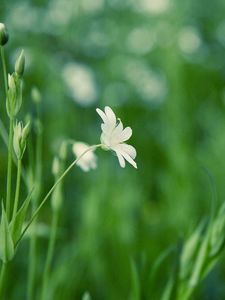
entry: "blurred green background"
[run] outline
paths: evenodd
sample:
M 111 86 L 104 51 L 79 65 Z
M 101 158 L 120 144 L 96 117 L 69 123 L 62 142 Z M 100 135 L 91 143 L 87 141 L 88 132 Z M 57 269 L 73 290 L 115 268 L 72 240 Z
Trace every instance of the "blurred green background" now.
M 59 233 L 49 289 L 55 300 L 66 299 L 79 299 L 87 289 L 94 299 L 124 300 L 129 298 L 132 292 L 131 258 L 135 262 L 140 277 L 142 293 L 141 299 L 159 299 L 171 273 L 175 255 L 170 255 L 163 265 L 154 287 L 150 289 L 149 278 L 151 267 L 156 258 L 166 249 L 177 244 L 180 239 L 186 239 L 202 218 L 209 215 L 212 200 L 211 189 L 207 173 L 211 174 L 218 196 L 218 202 L 224 201 L 225 189 L 225 84 L 225 4 L 223 0 L 210 1 L 183 0 L 40 0 L 26 1 L 0 0 L 0 22 L 6 23 L 11 39 L 5 48 L 8 68 L 12 72 L 15 59 L 21 49 L 25 49 L 26 61 L 26 70 L 24 78 L 24 105 L 19 117 L 23 118 L 27 113 L 36 114 L 29 94 L 34 85 L 40 89 L 43 98 L 41 113 L 44 126 L 43 166 L 43 195 L 53 182 L 51 167 L 53 157 L 57 152 L 59 142 L 68 137 L 91 144 L 98 143 L 100 135 L 100 120 L 95 111 L 96 107 L 111 106 L 126 126 L 130 125 L 134 131 L 130 143 L 136 147 L 138 171 L 127 165 L 125 169 L 120 168 L 116 157 L 98 149 L 98 169 L 86 174 L 76 167 L 64 182 L 64 204 L 61 212 Z M 8 280 L 9 299 L 25 299 L 28 243 L 24 242 L 19 249 Z M 199 288 L 194 299 L 225 300 L 225 274 L 224 257 Z M 36 289 L 38 295 L 47 241 L 46 236 L 39 238 Z M 6 149 L 1 141 L 0 146 L 0 180 L 1 198 L 4 194 L 6 167 Z M 46 232 L 51 221 L 51 206 L 46 205 L 39 220 Z M 0 74 L 1 116 L 7 125 L 4 100 L 2 74 Z M 74 159 L 70 152 L 67 163 Z

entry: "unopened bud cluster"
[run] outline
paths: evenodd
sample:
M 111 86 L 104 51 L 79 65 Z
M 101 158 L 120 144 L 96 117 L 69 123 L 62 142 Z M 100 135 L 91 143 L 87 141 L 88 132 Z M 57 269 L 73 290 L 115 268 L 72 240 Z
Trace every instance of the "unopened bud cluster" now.
M 26 143 L 27 137 L 29 133 L 30 129 L 30 123 L 27 123 L 26 126 L 23 126 L 22 122 L 17 122 L 14 128 L 13 145 L 16 156 L 18 160 L 21 160 L 25 151 L 26 147 Z
M 8 89 L 6 103 L 7 115 L 8 113 L 9 118 L 13 118 L 16 116 L 20 109 L 22 102 L 22 82 L 21 78 L 24 72 L 25 63 L 25 59 L 23 49 L 16 61 L 15 66 L 15 71 L 12 75 L 8 74 Z

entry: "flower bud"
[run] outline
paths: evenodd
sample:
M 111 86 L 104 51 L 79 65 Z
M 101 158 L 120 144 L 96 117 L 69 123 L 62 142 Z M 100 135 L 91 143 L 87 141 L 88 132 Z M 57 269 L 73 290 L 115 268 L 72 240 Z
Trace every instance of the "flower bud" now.
M 29 133 L 30 129 L 30 123 L 28 122 L 24 128 L 22 122 L 17 122 L 14 128 L 13 143 L 14 150 L 16 155 L 17 159 L 22 159 L 24 152 L 25 152 L 26 144 L 27 137 Z
M 57 177 L 60 171 L 60 164 L 59 159 L 57 156 L 53 159 L 52 168 L 52 172 L 55 177 Z
M 8 78 L 8 90 L 7 94 L 6 105 L 7 113 L 10 118 L 13 118 L 17 114 L 20 109 L 22 102 L 22 83 L 17 73 L 13 73 L 11 76 L 9 73 Z
M 31 91 L 31 97 L 34 103 L 38 103 L 37 104 L 41 102 L 41 95 L 39 89 L 35 87 L 33 87 Z
M 59 211 L 62 205 L 63 200 L 62 191 L 62 182 L 59 182 L 52 194 L 51 200 L 51 204 L 53 211 Z M 52 168 L 52 172 L 55 177 L 55 183 L 59 177 L 61 170 L 62 167 L 61 164 L 60 160 L 56 155 L 53 161 Z
M 65 141 L 64 140 L 61 144 L 59 151 L 59 155 L 60 159 L 65 160 L 67 155 L 67 142 Z
M 24 50 L 22 50 L 19 56 L 16 61 L 15 66 L 15 72 L 19 75 L 17 76 L 22 77 L 24 73 L 25 63 L 25 61 Z
M 3 46 L 8 42 L 9 36 L 6 29 L 5 25 L 2 23 L 0 23 L 0 46 Z

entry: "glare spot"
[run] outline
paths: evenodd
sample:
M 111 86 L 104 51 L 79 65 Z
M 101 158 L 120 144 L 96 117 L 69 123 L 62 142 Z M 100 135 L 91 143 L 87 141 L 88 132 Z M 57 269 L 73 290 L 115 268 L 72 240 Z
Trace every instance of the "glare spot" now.
M 18 30 L 18 29 L 23 30 L 30 30 L 34 27 L 35 28 L 38 20 L 38 16 L 39 10 L 35 9 L 29 4 L 25 2 L 21 3 L 22 2 L 18 3 L 14 3 L 16 4 L 10 8 L 8 16 L 9 20 L 6 22 L 9 23 Z
M 155 43 L 155 34 L 151 31 L 146 28 L 142 27 L 140 27 L 132 30 L 129 34 L 127 40 L 127 47 L 131 52 L 142 55 L 147 53 L 154 47 Z
M 197 51 L 200 47 L 202 43 L 201 38 L 197 30 L 193 27 L 185 27 L 187 28 L 183 28 L 179 34 L 178 40 L 178 44 L 181 50 L 186 54 L 191 54 Z
M 167 86 L 165 78 L 161 73 L 155 71 L 147 66 L 147 65 L 140 61 L 134 61 L 130 60 L 125 67 L 125 75 L 128 81 L 134 86 L 136 90 L 144 101 L 153 105 L 159 105 L 165 100 L 165 96 L 167 92 Z
M 136 4 L 138 9 L 144 12 L 148 12 L 154 14 L 158 14 L 165 13 L 170 7 L 170 0 L 141 0 L 136 2 L 138 4 Z
M 75 11 L 75 5 L 70 2 L 72 1 L 58 0 L 51 0 L 53 1 L 49 2 L 49 7 L 45 17 L 46 24 L 54 26 L 55 25 L 60 25 L 60 26 L 68 24 L 68 23 L 73 16 Z
M 99 11 L 103 8 L 104 4 L 104 0 L 81 0 L 81 3 L 80 4 L 83 10 L 89 12 L 95 12 Z
M 225 46 L 225 21 L 219 25 L 216 31 L 216 36 L 219 42 L 224 46 Z
M 94 74 L 90 68 L 84 65 L 76 63 L 69 63 L 64 67 L 63 72 L 63 77 L 72 97 L 74 100 L 76 102 L 83 106 L 88 106 L 95 102 L 96 101 L 98 96 L 97 94 L 97 90 L 95 81 Z

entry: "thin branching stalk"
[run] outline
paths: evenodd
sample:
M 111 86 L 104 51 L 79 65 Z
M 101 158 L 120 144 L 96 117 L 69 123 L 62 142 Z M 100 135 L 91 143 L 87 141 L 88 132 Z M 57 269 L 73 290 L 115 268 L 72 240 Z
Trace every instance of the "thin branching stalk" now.
M 33 222 L 48 199 L 52 193 L 58 185 L 64 178 L 69 172 L 83 156 L 87 153 L 96 149 L 97 148 L 102 146 L 102 144 L 98 144 L 90 147 L 85 151 L 76 159 L 75 159 L 63 173 L 59 178 L 48 192 L 44 198 L 41 202 L 37 209 L 24 229 L 21 235 L 16 244 L 16 246 L 17 246 L 30 226 Z
M 51 264 L 54 252 L 54 248 L 56 239 L 57 229 L 59 214 L 59 210 L 54 210 L 52 219 L 50 237 L 48 247 L 47 256 L 44 269 L 42 286 L 41 293 L 41 300 L 45 300 L 46 299 L 46 295 L 49 278 Z

